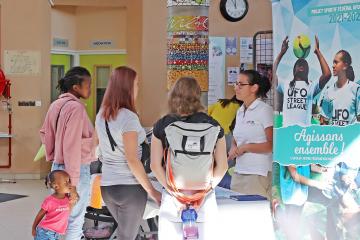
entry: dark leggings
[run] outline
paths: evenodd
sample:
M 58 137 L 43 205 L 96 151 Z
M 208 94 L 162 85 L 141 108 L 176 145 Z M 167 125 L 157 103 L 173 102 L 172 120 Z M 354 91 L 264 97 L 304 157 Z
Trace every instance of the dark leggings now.
M 114 218 L 118 222 L 117 233 L 117 238 L 123 240 L 133 240 L 136 238 L 139 228 L 144 212 L 147 199 L 147 194 L 141 185 L 113 185 L 111 186 L 101 186 L 101 191 L 103 199 L 107 207 Z

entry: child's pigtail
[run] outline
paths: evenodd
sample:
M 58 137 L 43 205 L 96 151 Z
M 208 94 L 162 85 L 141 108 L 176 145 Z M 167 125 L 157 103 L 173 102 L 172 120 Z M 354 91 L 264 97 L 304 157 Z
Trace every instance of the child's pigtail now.
M 50 180 L 50 176 L 51 172 L 45 177 L 45 184 L 46 188 L 49 188 L 51 184 Z

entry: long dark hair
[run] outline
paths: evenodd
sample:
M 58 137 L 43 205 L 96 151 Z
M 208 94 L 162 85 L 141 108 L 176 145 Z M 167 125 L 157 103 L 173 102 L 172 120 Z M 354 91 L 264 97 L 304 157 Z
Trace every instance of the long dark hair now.
M 246 75 L 248 78 L 249 84 L 253 85 L 257 84 L 259 86 L 258 90 L 256 94 L 257 97 L 266 98 L 267 98 L 267 92 L 270 90 L 271 86 L 270 79 L 265 76 L 261 75 L 258 71 L 254 70 L 246 70 L 239 73 Z
M 59 80 L 58 83 L 57 89 L 60 90 L 61 93 L 66 93 L 70 90 L 71 90 L 74 85 L 81 85 L 81 84 L 84 80 L 85 77 L 89 77 L 91 76 L 89 72 L 86 68 L 78 66 L 76 66 L 67 71 L 64 77 Z
M 303 66 L 305 70 L 304 69 L 304 73 L 303 80 L 307 83 L 305 84 L 309 85 L 308 75 L 309 71 L 309 67 L 308 63 L 305 59 L 301 58 L 299 58 L 295 63 L 293 69 L 293 74 L 294 78 L 293 79 L 290 83 L 290 87 L 292 88 L 296 86 L 295 85 L 296 79 L 295 81 L 296 67 L 298 66 Z
M 243 101 L 237 99 L 235 94 L 232 98 L 228 99 L 220 99 L 218 100 L 222 107 L 224 108 L 231 103 L 236 103 L 240 105 L 244 104 L 243 103 Z
M 354 71 L 352 65 L 351 67 L 352 62 L 352 58 L 350 54 L 345 50 L 341 50 L 337 52 L 337 54 L 341 53 L 341 60 L 348 65 L 346 69 L 346 76 L 350 81 L 354 81 L 355 77 Z

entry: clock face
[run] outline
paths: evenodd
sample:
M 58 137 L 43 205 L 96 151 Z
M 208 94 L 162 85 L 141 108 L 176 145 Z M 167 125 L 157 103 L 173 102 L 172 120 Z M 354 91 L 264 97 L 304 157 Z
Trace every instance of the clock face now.
M 220 9 L 222 14 L 227 20 L 232 21 L 238 21 L 242 19 L 246 14 L 248 10 L 248 4 L 246 0 L 221 0 L 220 5 Z
M 227 11 L 227 12 L 231 17 L 235 18 L 239 18 L 245 13 L 246 9 L 246 5 L 244 1 L 242 0 L 228 0 L 226 3 L 225 7 Z

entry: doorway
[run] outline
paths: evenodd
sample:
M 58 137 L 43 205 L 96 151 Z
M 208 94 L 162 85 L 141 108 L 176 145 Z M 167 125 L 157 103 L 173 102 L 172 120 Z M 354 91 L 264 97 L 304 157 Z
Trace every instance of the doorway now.
M 110 76 L 111 69 L 111 65 L 95 65 L 95 79 L 96 85 L 95 83 L 96 103 L 96 110 L 95 108 L 96 114 L 97 114 L 101 106 L 102 102 L 106 89 Z
M 55 101 L 58 98 L 59 94 L 60 94 L 58 88 L 57 90 L 58 81 L 62 78 L 64 77 L 65 66 L 63 65 L 51 65 L 51 102 Z

